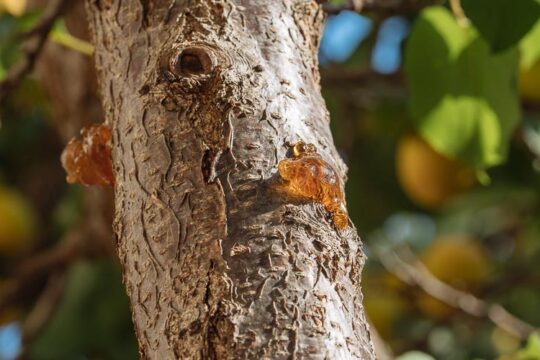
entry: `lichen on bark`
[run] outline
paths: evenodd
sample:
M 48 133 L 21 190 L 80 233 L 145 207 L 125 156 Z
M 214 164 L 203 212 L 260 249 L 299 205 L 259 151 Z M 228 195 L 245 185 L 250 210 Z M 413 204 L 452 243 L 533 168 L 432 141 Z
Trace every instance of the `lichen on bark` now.
M 323 18 L 322 10 L 315 0 L 266 1 L 262 0 L 86 0 L 96 51 L 95 57 L 106 120 L 112 129 L 116 203 L 115 231 L 142 359 L 374 359 L 362 305 L 360 274 L 364 261 L 361 244 L 353 226 L 337 232 L 323 205 L 307 202 L 298 203 L 273 190 L 279 161 L 287 157 L 288 145 L 301 140 L 315 144 L 321 157 L 344 179 L 346 170 L 335 149 L 328 125 L 329 117 L 320 93 L 317 52 Z

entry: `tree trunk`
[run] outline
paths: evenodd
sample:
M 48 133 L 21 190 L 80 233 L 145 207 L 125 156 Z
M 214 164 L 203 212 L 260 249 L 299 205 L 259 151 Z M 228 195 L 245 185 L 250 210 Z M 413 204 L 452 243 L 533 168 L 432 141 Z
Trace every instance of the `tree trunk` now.
M 116 200 L 115 231 L 118 238 L 118 253 L 124 269 L 124 280 L 130 299 L 142 359 L 374 359 L 362 302 L 360 275 L 364 260 L 359 237 L 351 226 L 340 232 L 322 204 L 294 201 L 279 190 L 278 162 L 288 157 L 289 144 L 301 140 L 314 144 L 321 155 L 344 179 L 346 170 L 332 142 L 328 114 L 320 93 L 317 52 L 324 13 L 315 0 L 87 0 L 102 99 L 106 118 L 113 130 L 113 160 L 116 178 L 115 192 Z

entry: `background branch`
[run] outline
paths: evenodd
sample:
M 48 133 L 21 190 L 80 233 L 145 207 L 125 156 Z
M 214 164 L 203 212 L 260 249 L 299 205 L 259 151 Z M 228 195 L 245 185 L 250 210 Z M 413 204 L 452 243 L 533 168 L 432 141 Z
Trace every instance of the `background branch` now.
M 35 304 L 23 323 L 23 346 L 33 340 L 37 336 L 52 317 L 62 297 L 65 286 L 66 277 L 64 272 L 59 271 L 50 275 L 45 288 L 40 295 Z
M 8 72 L 5 77 L 0 83 L 0 101 L 6 97 L 8 93 L 15 89 L 25 76 L 32 70 L 37 59 L 57 18 L 61 15 L 70 0 L 52 0 L 35 27 L 26 34 L 26 39 L 22 47 L 23 54 L 19 62 L 14 65 Z
M 533 326 L 514 316 L 507 311 L 499 304 L 491 304 L 478 298 L 471 294 L 457 289 L 443 282 L 434 276 L 418 259 L 409 248 L 404 247 L 399 254 L 392 250 L 383 252 L 381 251 L 376 252 L 378 258 L 387 271 L 388 271 L 407 284 L 417 287 L 434 298 L 448 305 L 474 317 L 484 317 L 490 320 L 496 325 L 517 337 L 523 340 L 527 339 L 531 333 L 539 330 Z
M 323 8 L 327 14 L 337 14 L 342 11 L 346 10 L 364 13 L 375 13 L 379 15 L 389 16 L 394 15 L 408 15 L 417 13 L 427 6 L 444 3 L 443 1 L 437 0 L 357 0 L 347 0 L 344 4 L 336 5 L 326 2 L 323 3 Z
M 36 285 L 40 283 L 51 274 L 61 272 L 70 264 L 83 256 L 94 256 L 99 254 L 102 250 L 97 247 L 101 243 L 96 244 L 91 237 L 96 234 L 90 228 L 78 226 L 72 229 L 60 242 L 57 246 L 49 250 L 30 257 L 23 262 L 18 268 L 15 276 L 4 283 L 0 295 L 0 308 L 4 308 L 12 304 L 20 303 L 21 298 L 25 298 L 28 294 L 35 293 Z

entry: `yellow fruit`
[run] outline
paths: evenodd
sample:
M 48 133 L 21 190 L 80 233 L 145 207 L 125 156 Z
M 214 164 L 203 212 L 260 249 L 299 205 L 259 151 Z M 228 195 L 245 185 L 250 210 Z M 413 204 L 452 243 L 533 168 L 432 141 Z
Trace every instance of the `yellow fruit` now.
M 364 304 L 367 316 L 383 338 L 388 339 L 391 337 L 394 325 L 403 315 L 407 313 L 408 309 L 407 303 L 398 294 L 388 291 L 382 290 L 384 291 L 368 291 L 366 288 L 365 293 Z
M 21 195 L 14 191 L 0 186 L 0 254 L 10 256 L 20 255 L 30 249 L 34 243 L 35 239 L 36 223 L 34 214 L 31 207 Z
M 428 270 L 436 277 L 446 283 L 456 288 L 467 291 L 473 291 L 487 279 L 491 272 L 491 262 L 481 246 L 474 239 L 461 235 L 451 235 L 438 238 L 425 250 L 421 257 L 421 259 Z M 426 294 L 422 293 L 417 297 L 417 306 L 427 315 L 437 319 L 444 318 L 453 313 L 455 309 Z
M 395 275 L 390 273 L 384 273 L 381 277 L 380 281 L 381 281 L 382 286 L 383 285 L 390 290 L 395 292 L 406 291 L 409 287 L 409 285 L 408 285 L 401 280 Z
M 23 14 L 26 8 L 26 0 L 0 0 L 0 13 L 2 10 L 10 14 L 15 16 L 19 16 Z
M 391 286 L 396 285 L 393 278 L 390 284 L 387 280 L 390 279 L 387 273 L 377 273 L 373 274 L 367 273 L 363 280 L 364 305 L 368 317 L 372 324 L 384 339 L 390 340 L 393 334 L 393 330 L 396 323 L 406 315 L 407 315 L 410 309 L 410 305 L 406 298 L 400 295 L 399 290 Z
M 527 100 L 534 102 L 540 102 L 540 61 L 537 61 L 534 65 L 527 69 L 521 69 L 519 77 L 519 90 L 522 97 Z
M 493 346 L 498 353 L 502 355 L 508 355 L 514 353 L 519 350 L 520 344 L 520 339 L 504 330 L 498 327 L 495 327 L 491 335 L 491 342 Z
M 407 195 L 416 203 L 427 208 L 437 208 L 453 197 L 472 187 L 476 182 L 476 177 L 474 169 L 437 152 L 423 139 L 419 135 L 410 134 L 402 137 L 398 143 L 396 157 L 396 168 L 397 176 L 401 186 Z

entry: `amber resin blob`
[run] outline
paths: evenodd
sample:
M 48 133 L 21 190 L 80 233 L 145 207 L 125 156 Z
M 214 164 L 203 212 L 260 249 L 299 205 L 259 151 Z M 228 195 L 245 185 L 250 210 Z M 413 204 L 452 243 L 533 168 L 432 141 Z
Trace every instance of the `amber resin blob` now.
M 336 171 L 317 153 L 314 145 L 305 143 L 301 141 L 292 146 L 293 158 L 281 160 L 278 165 L 279 174 L 285 182 L 286 191 L 292 196 L 307 199 L 321 203 L 332 216 L 333 221 L 336 227 L 341 230 L 348 226 L 348 214 L 344 202 L 344 194 Z
M 64 150 L 61 157 L 62 164 L 67 173 L 67 179 L 68 183 L 80 183 L 84 185 L 111 186 L 114 184 L 114 179 L 112 166 L 111 147 L 111 140 L 112 136 L 109 126 L 105 124 L 96 124 L 81 130 L 81 137 L 72 139 L 67 145 Z

